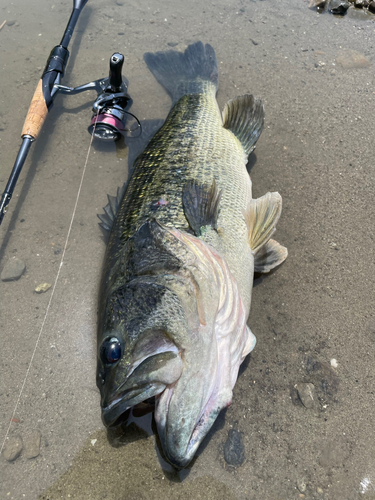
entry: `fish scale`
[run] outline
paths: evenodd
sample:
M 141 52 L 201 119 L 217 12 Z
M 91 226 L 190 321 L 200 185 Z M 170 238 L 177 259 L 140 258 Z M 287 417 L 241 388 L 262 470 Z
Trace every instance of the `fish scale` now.
M 109 241 L 107 253 L 108 273 L 126 242 L 145 221 L 153 217 L 166 226 L 184 230 L 189 230 L 182 203 L 182 189 L 189 179 L 194 179 L 201 183 L 210 185 L 214 178 L 222 194 L 218 223 L 223 251 L 227 255 L 229 267 L 239 282 L 244 301 L 248 303 L 251 297 L 251 287 L 248 281 L 242 279 L 242 270 L 247 266 L 249 259 L 249 250 L 247 242 L 247 230 L 243 214 L 248 202 L 251 198 L 251 181 L 245 167 L 245 157 L 243 147 L 234 135 L 223 127 L 222 119 L 215 97 L 215 86 L 206 86 L 207 94 L 184 95 L 174 106 L 162 128 L 157 132 L 135 164 L 133 173 L 120 206 L 116 221 Z M 166 199 L 168 203 L 151 213 L 151 207 L 161 199 Z

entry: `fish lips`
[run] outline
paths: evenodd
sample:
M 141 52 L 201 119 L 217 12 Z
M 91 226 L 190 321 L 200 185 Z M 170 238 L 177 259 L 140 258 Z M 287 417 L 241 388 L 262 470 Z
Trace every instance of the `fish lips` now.
M 157 395 L 164 391 L 166 387 L 166 384 L 155 383 L 140 387 L 136 387 L 132 389 L 122 391 L 108 404 L 102 408 L 102 420 L 104 425 L 108 427 L 114 424 L 119 417 L 129 409 L 144 401 Z
M 102 410 L 102 418 L 104 425 L 109 426 L 113 425 L 118 418 L 126 411 L 136 405 L 148 399 L 160 394 L 169 386 L 175 383 L 181 376 L 183 365 L 180 354 L 175 352 L 167 351 L 149 357 L 142 361 L 110 397 L 104 399 Z

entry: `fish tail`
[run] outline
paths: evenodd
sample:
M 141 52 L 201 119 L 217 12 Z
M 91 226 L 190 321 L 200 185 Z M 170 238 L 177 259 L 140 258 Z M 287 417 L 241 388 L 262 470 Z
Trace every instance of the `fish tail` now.
M 164 86 L 175 102 L 184 95 L 188 94 L 205 93 L 213 91 L 215 96 L 218 88 L 218 68 L 215 52 L 211 45 L 197 42 L 188 46 L 184 53 L 171 50 L 163 52 L 147 53 L 143 56 L 148 67 L 160 84 Z

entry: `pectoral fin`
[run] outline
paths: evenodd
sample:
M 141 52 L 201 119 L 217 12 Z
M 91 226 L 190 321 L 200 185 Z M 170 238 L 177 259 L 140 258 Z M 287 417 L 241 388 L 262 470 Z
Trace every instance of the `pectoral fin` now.
M 200 237 L 203 227 L 210 226 L 214 229 L 217 229 L 217 222 L 219 210 L 219 205 L 221 197 L 222 191 L 218 191 L 215 179 L 210 187 L 199 183 L 194 180 L 190 180 L 185 186 L 183 190 L 183 207 L 186 218 L 195 235 Z
M 275 267 L 279 265 L 287 258 L 288 252 L 286 248 L 271 238 L 258 252 L 255 256 L 254 265 L 254 271 L 258 273 L 267 273 Z
M 282 198 L 278 192 L 268 192 L 267 194 L 257 199 L 251 201 L 247 210 L 245 213 L 245 219 L 248 227 L 249 241 L 250 247 L 255 255 L 263 246 L 267 244 L 276 229 L 276 225 L 281 213 L 282 205 Z

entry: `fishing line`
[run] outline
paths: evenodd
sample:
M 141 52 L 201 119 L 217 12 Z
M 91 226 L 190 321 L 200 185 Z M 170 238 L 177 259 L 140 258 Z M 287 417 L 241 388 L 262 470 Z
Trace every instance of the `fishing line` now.
M 56 287 L 64 261 L 64 258 L 68 243 L 77 207 L 80 195 L 84 177 L 92 144 L 94 138 L 94 134 L 92 134 L 81 178 L 73 211 L 67 235 L 61 259 L 59 267 L 52 290 L 52 292 L 47 307 L 46 311 L 34 349 L 22 384 L 21 389 L 16 402 L 12 416 L 0 450 L 0 454 L 1 454 L 8 436 L 14 418 L 23 392 L 34 358 L 46 321 L 50 308 Z M 94 127 L 95 130 L 96 123 Z

